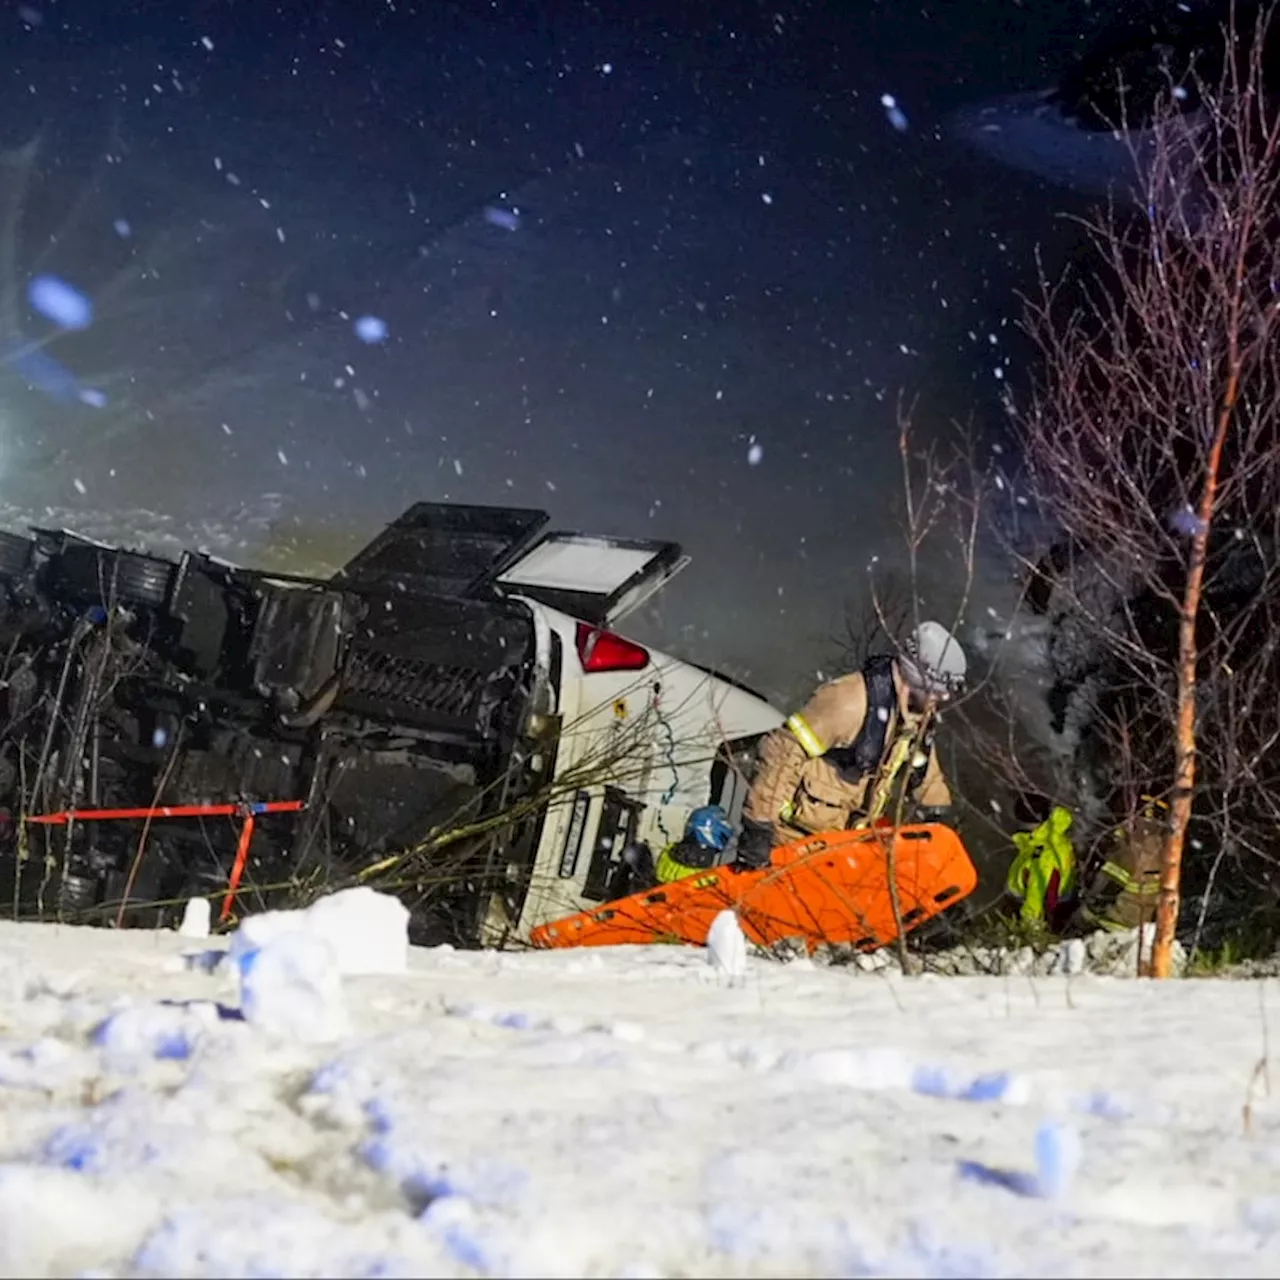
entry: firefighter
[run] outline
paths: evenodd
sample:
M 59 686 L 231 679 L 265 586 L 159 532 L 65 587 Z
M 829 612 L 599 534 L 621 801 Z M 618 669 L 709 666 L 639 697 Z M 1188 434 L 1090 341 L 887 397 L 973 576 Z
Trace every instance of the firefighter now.
M 734 829 L 723 806 L 713 804 L 699 807 L 690 814 L 680 839 L 667 845 L 655 860 L 647 843 L 639 841 L 627 846 L 621 856 L 627 875 L 610 897 L 617 897 L 678 880 L 719 865 L 723 854 L 733 837 Z
M 1017 852 L 1006 881 L 1008 892 L 1021 901 L 1020 918 L 1028 925 L 1043 924 L 1054 935 L 1096 930 L 1123 931 L 1146 925 L 1153 920 L 1159 893 L 1160 864 L 1167 827 L 1167 805 L 1155 797 L 1143 796 L 1141 809 L 1127 822 L 1111 832 L 1099 855 L 1089 861 L 1082 876 L 1070 832 L 1074 817 L 1066 807 L 1055 804 L 1048 818 L 1032 831 L 1012 835 Z
M 1083 893 L 1082 922 L 1090 927 L 1118 931 L 1142 927 L 1154 920 L 1159 894 L 1161 861 L 1168 828 L 1168 805 L 1162 799 L 1143 795 L 1141 809 L 1112 833 L 1103 861 L 1091 877 Z
M 923 622 L 903 644 L 901 655 L 874 655 L 857 671 L 822 684 L 803 708 L 761 742 L 755 776 L 747 798 L 735 862 L 748 869 L 766 866 L 773 848 L 816 832 L 842 829 L 895 816 L 893 807 L 900 789 L 923 810 L 925 820 L 940 820 L 951 809 L 951 794 L 937 758 L 934 740 L 937 709 L 962 689 L 966 673 L 966 658 L 956 638 L 938 622 Z
M 718 805 L 705 805 L 690 813 L 682 838 L 663 849 L 655 864 L 655 878 L 660 883 L 668 883 L 716 866 L 734 834 L 733 828 L 724 809 Z

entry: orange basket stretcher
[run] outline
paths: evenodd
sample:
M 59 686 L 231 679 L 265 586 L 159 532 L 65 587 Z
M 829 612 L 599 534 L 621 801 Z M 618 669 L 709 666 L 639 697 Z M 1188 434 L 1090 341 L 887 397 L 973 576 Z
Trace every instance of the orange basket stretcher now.
M 957 832 L 941 824 L 920 824 L 900 827 L 875 827 L 818 834 L 773 850 L 771 865 L 757 871 L 721 866 L 537 926 L 529 935 L 533 946 L 544 948 L 664 943 L 704 945 L 712 922 L 724 909 L 735 909 L 747 940 L 762 946 L 800 939 L 810 952 L 822 944 L 842 944 L 870 952 L 899 937 L 889 873 L 892 864 L 903 933 L 911 931 L 974 892 L 977 872 Z

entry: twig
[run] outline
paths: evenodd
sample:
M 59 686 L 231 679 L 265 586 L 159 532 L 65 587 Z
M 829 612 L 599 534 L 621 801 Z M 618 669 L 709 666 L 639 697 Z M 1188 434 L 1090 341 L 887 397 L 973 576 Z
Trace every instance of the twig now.
M 152 814 L 149 812 L 144 822 L 135 854 L 122 893 L 119 908 L 116 914 L 115 925 L 117 929 L 123 927 L 123 920 L 129 897 L 135 882 L 145 851 L 147 838 L 152 824 Z M 169 758 L 158 782 L 149 809 L 154 810 L 158 805 L 178 760 L 183 734 L 184 726 L 183 722 L 179 722 Z

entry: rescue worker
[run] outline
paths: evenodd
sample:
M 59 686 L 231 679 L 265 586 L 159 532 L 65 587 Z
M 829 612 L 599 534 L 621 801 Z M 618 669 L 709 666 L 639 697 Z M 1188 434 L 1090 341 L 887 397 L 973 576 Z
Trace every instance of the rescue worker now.
M 806 705 L 761 742 L 756 772 L 746 801 L 735 863 L 748 869 L 767 866 L 773 848 L 817 832 L 837 830 L 894 816 L 897 797 L 903 787 L 927 820 L 939 820 L 951 809 L 952 799 L 933 742 L 936 710 L 962 689 L 968 664 L 957 639 L 940 623 L 929 621 L 917 627 L 903 645 L 901 655 L 873 655 L 860 670 L 822 684 Z
M 627 846 L 622 855 L 623 864 L 628 870 L 627 878 L 611 896 L 621 896 L 675 881 L 719 865 L 725 850 L 732 839 L 734 830 L 723 807 L 716 805 L 706 805 L 694 810 L 689 816 L 681 838 L 668 844 L 655 861 L 649 846 L 641 840 Z
M 1083 923 L 1091 927 L 1117 931 L 1141 927 L 1154 920 L 1159 894 L 1161 860 L 1168 827 L 1168 806 L 1164 801 L 1144 795 L 1142 808 L 1126 823 L 1113 832 L 1104 860 L 1090 879 L 1084 892 L 1081 913 Z
M 1076 864 L 1074 846 L 1070 831 L 1074 817 L 1066 806 L 1054 805 L 1045 820 L 1028 832 L 1016 832 L 1011 836 L 1017 853 L 1008 872 L 1006 886 L 1011 895 L 1020 900 L 1020 919 L 1028 926 L 1044 925 L 1050 932 L 1058 933 L 1076 906 Z
M 718 865 L 721 857 L 733 836 L 734 830 L 724 809 L 718 805 L 708 805 L 692 811 L 681 839 L 667 846 L 658 857 L 655 867 L 655 878 L 660 883 L 669 883 Z

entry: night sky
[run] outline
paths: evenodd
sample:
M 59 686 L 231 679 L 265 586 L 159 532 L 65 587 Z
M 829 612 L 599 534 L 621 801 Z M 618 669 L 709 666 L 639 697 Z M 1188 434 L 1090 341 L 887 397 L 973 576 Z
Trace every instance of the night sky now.
M 1031 286 L 1036 242 L 1060 254 L 1073 234 L 1052 216 L 1068 198 L 969 154 L 940 128 L 947 112 L 984 97 L 1050 81 L 1096 14 L 1068 1 L 940 0 L 935 4 L 574 3 L 558 0 L 453 3 L 56 0 L 4 6 L 0 192 L 0 501 L 23 518 L 55 513 L 117 537 L 156 526 L 236 555 L 335 563 L 412 500 L 540 505 L 559 527 L 681 540 L 694 563 L 629 630 L 743 677 L 782 701 L 800 696 L 830 661 L 844 603 L 863 591 L 867 560 L 900 561 L 895 404 L 900 391 L 917 398 L 923 435 L 961 418 L 994 429 L 1016 289 Z M 43 272 L 67 281 L 94 304 L 91 324 L 59 334 L 28 305 L 28 283 Z M 946 615 L 959 581 L 938 559 L 925 565 L 926 606 Z M 63 377 L 31 389 L 34 344 Z M 360 318 L 385 325 L 385 341 L 361 341 Z M 907 127 L 895 127 L 881 95 L 892 93 Z

